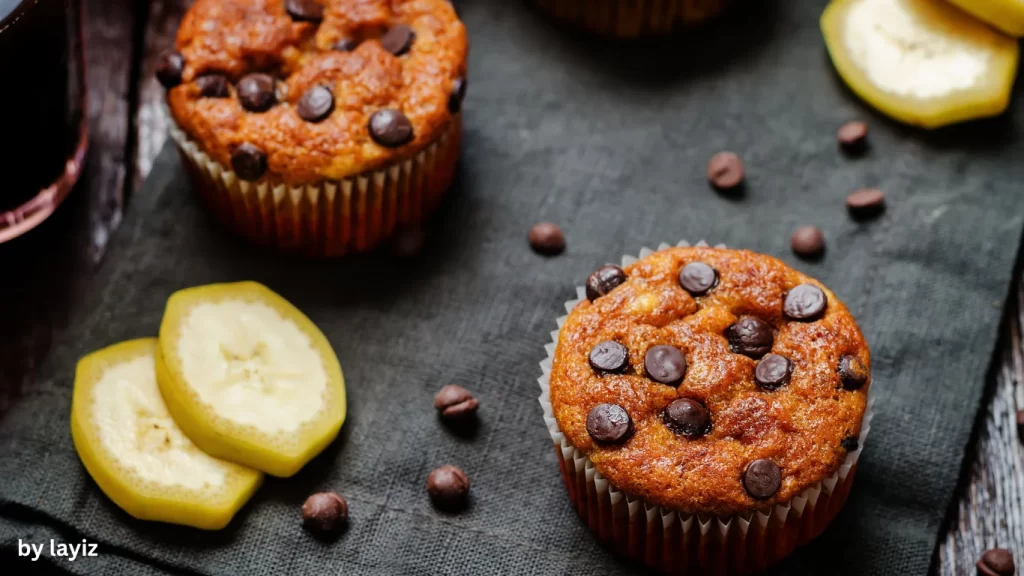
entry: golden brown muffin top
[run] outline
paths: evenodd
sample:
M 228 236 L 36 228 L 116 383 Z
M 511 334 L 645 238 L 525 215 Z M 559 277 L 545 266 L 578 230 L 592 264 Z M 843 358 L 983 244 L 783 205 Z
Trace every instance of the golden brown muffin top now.
M 845 306 L 823 285 L 774 258 L 744 250 L 686 247 L 661 250 L 624 268 L 604 267 L 588 279 L 588 297 L 574 308 L 559 332 L 550 379 L 550 397 L 556 421 L 570 443 L 582 451 L 617 489 L 671 509 L 720 515 L 745 514 L 787 501 L 837 471 L 859 436 L 869 388 L 869 351 L 859 328 Z M 628 352 L 620 364 L 619 345 Z
M 263 156 L 252 176 L 268 174 L 293 185 L 345 177 L 386 166 L 414 155 L 440 136 L 453 120 L 465 89 L 467 45 L 466 31 L 448 0 L 197 0 L 183 19 L 176 38 L 176 54 L 167 55 L 157 75 L 169 89 L 168 104 L 176 124 L 216 161 L 231 168 L 234 154 L 247 143 L 249 165 L 235 172 L 244 172 Z M 399 110 L 408 120 L 413 136 L 391 135 L 391 144 L 382 144 L 371 135 L 370 117 L 382 110 Z M 245 76 L 263 72 L 275 79 L 273 104 L 261 111 L 265 103 L 251 97 L 258 83 L 241 84 Z M 319 86 L 329 90 L 334 102 L 325 104 L 323 91 L 316 96 L 303 119 L 299 102 L 308 91 Z

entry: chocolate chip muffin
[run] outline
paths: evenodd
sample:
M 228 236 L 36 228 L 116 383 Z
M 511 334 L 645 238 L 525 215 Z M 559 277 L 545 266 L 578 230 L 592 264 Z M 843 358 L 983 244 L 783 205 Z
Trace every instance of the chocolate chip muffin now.
M 700 246 L 666 247 L 624 267 L 602 266 L 590 276 L 558 333 L 541 397 L 574 505 L 595 532 L 622 553 L 668 572 L 696 569 L 718 573 L 745 573 L 768 566 L 819 534 L 839 510 L 849 492 L 866 427 L 871 356 L 860 330 L 844 304 L 827 287 L 773 258 L 748 251 Z
M 554 18 L 601 35 L 625 38 L 665 34 L 677 28 L 702 22 L 716 16 L 724 10 L 731 0 L 668 0 L 648 2 L 639 2 L 635 0 L 534 0 L 541 10 Z
M 172 134 L 201 193 L 218 217 L 245 237 L 258 243 L 315 255 L 338 255 L 372 248 L 400 228 L 416 224 L 430 213 L 452 181 L 459 148 L 460 112 L 466 88 L 467 35 L 448 0 L 197 0 L 186 14 L 177 33 L 175 50 L 164 55 L 156 75 L 167 90 L 167 103 L 173 123 Z

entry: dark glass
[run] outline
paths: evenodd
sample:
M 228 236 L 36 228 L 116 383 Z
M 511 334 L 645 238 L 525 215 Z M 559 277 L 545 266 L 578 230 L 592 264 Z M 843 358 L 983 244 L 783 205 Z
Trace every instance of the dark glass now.
M 86 145 L 84 114 L 85 89 L 80 0 L 0 0 L 0 110 L 4 111 L 0 135 L 0 242 L 15 236 L 37 224 L 52 212 L 68 192 L 80 173 Z

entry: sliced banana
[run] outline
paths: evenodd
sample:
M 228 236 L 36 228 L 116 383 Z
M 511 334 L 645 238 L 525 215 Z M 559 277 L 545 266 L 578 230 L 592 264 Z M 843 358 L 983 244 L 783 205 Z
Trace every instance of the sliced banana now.
M 855 93 L 882 112 L 899 121 L 927 128 L 932 128 L 1002 113 L 1008 106 L 1019 55 L 1019 44 L 941 0 L 833 0 L 823 13 L 821 25 L 828 50 L 839 74 Z
M 948 0 L 978 18 L 1001 30 L 1006 33 L 1016 37 L 1024 37 L 1024 0 Z
M 124 342 L 88 355 L 78 362 L 74 385 L 71 422 L 74 445 L 86 469 L 107 496 L 130 515 L 138 519 L 168 522 L 212 530 L 224 528 L 259 487 L 264 476 L 258 471 L 214 458 L 203 452 L 187 438 L 168 413 L 156 381 L 157 338 Z
M 189 437 L 207 453 L 283 478 L 293 475 L 336 438 L 346 416 L 346 398 L 343 375 L 337 357 L 323 333 L 293 305 L 261 284 L 247 282 L 211 285 L 179 291 L 170 297 L 160 330 L 160 351 L 157 368 L 159 385 L 172 415 Z

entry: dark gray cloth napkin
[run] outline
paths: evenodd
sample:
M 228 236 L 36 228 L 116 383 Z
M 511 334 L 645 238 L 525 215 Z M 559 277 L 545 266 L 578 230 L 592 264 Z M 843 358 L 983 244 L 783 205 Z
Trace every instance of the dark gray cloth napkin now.
M 78 574 L 141 574 L 182 571 L 199 574 L 622 574 L 636 571 L 597 545 L 568 504 L 537 399 L 540 360 L 564 303 L 594 267 L 664 241 L 705 240 L 776 255 L 830 285 L 858 319 L 872 348 L 876 416 L 851 500 L 827 534 L 783 564 L 780 573 L 925 575 L 963 464 L 1022 230 L 1024 124 L 1019 115 L 929 134 L 901 127 L 876 116 L 849 94 L 832 72 L 817 27 L 824 1 L 755 2 L 719 24 L 681 39 L 631 44 L 596 41 L 556 27 L 518 3 L 480 0 L 461 5 L 472 39 L 470 88 L 465 108 L 464 152 L 457 184 L 429 227 L 427 246 L 416 260 L 402 261 L 383 253 L 326 263 L 279 256 L 248 247 L 221 230 L 197 205 L 174 152 L 165 149 L 119 232 L 106 265 L 74 304 L 70 321 L 25 395 L 0 422 L 0 550 L 13 558 L 19 540 L 99 541 L 101 558 L 52 562 Z M 106 499 L 82 468 L 72 446 L 68 421 L 74 366 L 80 355 L 125 339 L 156 335 L 166 297 L 184 286 L 249 279 L 263 282 L 299 306 L 323 329 L 337 351 L 347 377 L 349 416 L 339 439 L 292 480 L 269 480 L 228 529 L 214 533 L 134 521 Z M 333 545 L 318 542 L 301 531 L 299 507 L 307 494 L 328 488 L 348 497 L 353 515 L 349 531 Z M 462 466 L 473 480 L 473 507 L 458 516 L 434 512 L 423 489 L 428 471 L 447 462 Z M 456 436 L 438 421 L 431 404 L 434 391 L 454 381 L 479 394 L 481 425 L 473 436 Z M 746 159 L 750 180 L 744 198 L 728 199 L 712 193 L 705 180 L 706 161 L 718 150 L 733 149 Z M 842 205 L 847 191 L 869 184 L 886 190 L 889 210 L 875 222 L 854 223 Z M 526 245 L 526 230 L 540 219 L 558 222 L 569 237 L 567 253 L 553 259 L 536 256 Z M 828 252 L 820 263 L 802 263 L 789 255 L 789 233 L 804 223 L 820 226 L 828 238 Z M 836 151 L 835 129 L 853 117 L 871 122 L 872 151 L 861 160 L 846 159 Z

